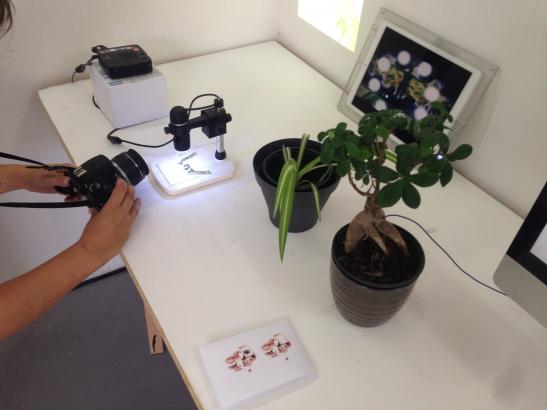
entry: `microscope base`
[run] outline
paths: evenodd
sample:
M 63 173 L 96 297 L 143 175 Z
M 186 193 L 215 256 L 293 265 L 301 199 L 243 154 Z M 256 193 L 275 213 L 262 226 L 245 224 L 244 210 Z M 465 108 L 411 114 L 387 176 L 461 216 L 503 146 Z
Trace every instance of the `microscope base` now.
M 215 159 L 215 147 L 210 145 L 190 149 L 151 163 L 151 171 L 163 191 L 170 195 L 176 195 L 193 190 L 231 178 L 235 172 L 235 167 L 233 162 L 228 160 L 219 160 Z

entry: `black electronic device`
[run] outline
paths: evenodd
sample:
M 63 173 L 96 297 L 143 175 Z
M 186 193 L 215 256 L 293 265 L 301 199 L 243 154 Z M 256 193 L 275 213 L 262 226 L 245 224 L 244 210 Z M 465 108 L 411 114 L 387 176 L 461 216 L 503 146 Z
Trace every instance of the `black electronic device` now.
M 136 45 L 126 45 L 117 47 L 109 48 L 102 46 L 94 47 L 99 62 L 107 75 L 112 79 L 116 79 L 145 74 L 152 72 L 152 60 L 140 46 Z
M 89 60 L 85 63 L 78 65 L 75 69 L 71 80 L 74 81 L 75 75 L 84 72 L 87 66 L 91 65 L 93 60 L 98 60 L 105 73 L 112 79 L 117 79 L 151 73 L 153 71 L 152 60 L 139 45 L 132 45 L 113 47 L 110 48 L 103 45 L 98 45 L 91 48 L 93 54 Z
M 134 186 L 141 182 L 149 172 L 149 168 L 143 158 L 134 149 L 130 149 L 117 155 L 110 160 L 105 155 L 98 155 L 90 159 L 77 168 L 65 166 L 51 166 L 32 160 L 0 152 L 0 157 L 38 164 L 39 168 L 50 170 L 63 170 L 66 176 L 70 177 L 70 185 L 66 187 L 55 187 L 59 193 L 69 196 L 84 196 L 88 200 L 75 202 L 57 203 L 0 203 L 2 207 L 45 208 L 63 208 L 81 206 L 87 206 L 100 210 L 109 199 L 118 178 L 122 178 Z
M 57 191 L 66 195 L 84 195 L 90 202 L 92 207 L 100 210 L 108 200 L 115 186 L 118 177 L 122 178 L 132 185 L 136 185 L 142 181 L 149 172 L 149 168 L 143 158 L 134 149 L 129 149 L 128 151 L 120 153 L 110 160 L 105 155 L 98 155 L 85 162 L 79 167 L 65 174 L 70 177 L 70 187 L 56 187 Z
M 190 109 L 180 106 L 173 107 L 170 112 L 170 122 L 168 126 L 164 128 L 165 133 L 173 135 L 174 148 L 178 151 L 185 151 L 190 149 L 190 130 L 202 127 L 202 132 L 209 138 L 217 138 L 217 149 L 215 153 L 215 157 L 220 160 L 225 159 L 226 155 L 224 148 L 223 136 L 227 131 L 227 123 L 232 121 L 232 116 L 223 108 L 224 104 L 223 99 L 216 97 L 213 105 L 202 110 L 200 116 L 190 119 L 189 118 Z

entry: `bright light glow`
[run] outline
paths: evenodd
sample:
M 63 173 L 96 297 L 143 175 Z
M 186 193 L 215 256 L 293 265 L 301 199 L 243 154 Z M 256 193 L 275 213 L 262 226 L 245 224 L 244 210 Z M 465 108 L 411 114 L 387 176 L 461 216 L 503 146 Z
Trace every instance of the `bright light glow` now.
M 354 52 L 356 43 L 363 4 L 364 0 L 299 0 L 298 7 L 298 16 L 306 21 L 345 47 Z
M 235 169 L 233 162 L 226 160 L 219 161 L 215 159 L 214 155 L 215 149 L 214 145 L 209 144 L 202 147 L 197 148 L 184 152 L 180 152 L 151 163 L 150 169 L 156 180 L 164 191 L 171 195 L 175 195 L 192 190 L 230 178 L 234 175 Z

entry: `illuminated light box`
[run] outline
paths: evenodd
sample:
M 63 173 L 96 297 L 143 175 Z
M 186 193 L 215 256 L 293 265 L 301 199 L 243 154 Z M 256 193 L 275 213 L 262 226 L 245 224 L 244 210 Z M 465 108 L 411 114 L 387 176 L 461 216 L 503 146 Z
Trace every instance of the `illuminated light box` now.
M 200 147 L 191 149 L 187 151 L 177 153 L 158 161 L 152 162 L 150 168 L 154 177 L 165 192 L 170 195 L 176 195 L 193 190 L 231 178 L 235 172 L 235 167 L 233 162 L 226 159 L 222 160 L 215 159 L 215 147 L 210 145 Z

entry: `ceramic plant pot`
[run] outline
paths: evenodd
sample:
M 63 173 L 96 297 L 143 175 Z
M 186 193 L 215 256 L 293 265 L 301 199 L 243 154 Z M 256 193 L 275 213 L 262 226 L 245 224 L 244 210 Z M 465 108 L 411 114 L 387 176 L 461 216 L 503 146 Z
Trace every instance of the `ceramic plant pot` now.
M 277 227 L 279 223 L 279 213 L 274 219 L 273 214 L 276 188 L 278 178 L 284 163 L 282 152 L 282 146 L 291 147 L 296 158 L 301 139 L 297 138 L 277 140 L 267 144 L 258 150 L 253 159 L 253 166 L 256 180 L 261 189 L 267 205 L 270 221 Z M 289 227 L 289 232 L 302 232 L 308 230 L 314 226 L 318 219 L 312 192 L 309 187 L 296 188 L 291 221 Z M 330 196 L 339 184 L 340 178 L 334 170 L 330 168 L 327 175 L 318 187 L 320 200 L 321 210 Z M 302 162 L 303 166 L 319 155 L 321 146 L 318 142 L 308 141 Z M 310 180 L 315 183 L 321 180 L 326 168 L 322 168 L 309 173 L 306 179 Z
M 371 327 L 383 324 L 395 315 L 401 308 L 409 296 L 416 282 L 424 267 L 425 257 L 422 248 L 417 240 L 407 231 L 397 226 L 406 243 L 413 258 L 410 269 L 404 272 L 400 272 L 400 279 L 392 282 L 380 282 L 360 273 L 358 274 L 347 268 L 348 264 L 343 262 L 345 253 L 343 243 L 348 225 L 346 225 L 338 231 L 333 240 L 331 251 L 331 288 L 336 306 L 344 318 L 355 325 L 366 327 Z

